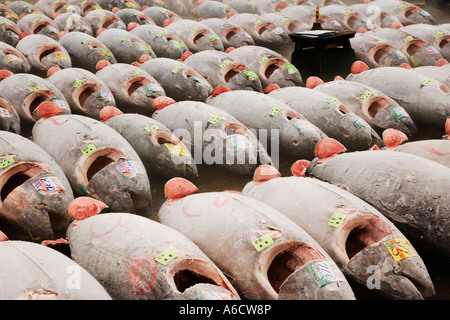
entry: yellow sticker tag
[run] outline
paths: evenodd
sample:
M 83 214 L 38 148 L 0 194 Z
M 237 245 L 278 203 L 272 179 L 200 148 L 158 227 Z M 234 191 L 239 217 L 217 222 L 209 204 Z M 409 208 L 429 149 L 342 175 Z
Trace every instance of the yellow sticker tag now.
M 57 51 L 59 52 L 55 52 L 56 61 L 57 60 L 64 60 L 68 61 L 69 59 L 67 55 L 63 52 Z
M 15 162 L 14 158 L 11 156 L 1 161 L 0 162 L 0 169 L 3 169 L 7 167 Z
M 335 211 L 332 216 L 328 222 L 328 225 L 332 227 L 339 228 L 342 224 L 344 220 L 345 220 L 347 216 L 345 214 Z
M 259 252 L 272 245 L 273 243 L 274 245 L 274 240 L 267 234 L 264 235 L 252 242 L 252 244 L 258 252 Z
M 171 249 L 167 249 L 154 259 L 154 260 L 165 266 L 166 265 L 170 262 L 177 258 L 178 256 L 177 252 Z
M 402 239 L 394 239 L 384 242 L 384 244 L 387 249 L 396 262 L 407 258 L 410 257 L 418 256 L 415 250 L 410 243 L 408 239 L 404 238 Z
M 166 143 L 164 144 L 171 154 L 174 154 L 182 156 L 188 156 L 188 154 L 184 148 L 178 145 L 177 145 L 170 143 Z

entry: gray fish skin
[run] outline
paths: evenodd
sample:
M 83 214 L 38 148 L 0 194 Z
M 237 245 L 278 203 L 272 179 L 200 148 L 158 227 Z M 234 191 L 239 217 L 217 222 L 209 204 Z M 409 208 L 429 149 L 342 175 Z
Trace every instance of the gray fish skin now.
M 335 139 L 343 144 L 348 151 L 353 151 L 366 150 L 375 145 L 380 147 L 384 145 L 381 138 L 373 129 L 369 124 L 344 104 L 330 95 L 312 89 L 299 87 L 287 87 L 271 91 L 268 95 L 283 102 L 288 105 L 317 127 L 329 137 Z
M 389 0 L 379 0 L 370 2 L 371 5 L 377 6 L 384 10 L 389 12 L 393 15 L 397 17 L 404 26 L 412 24 L 423 23 L 434 25 L 436 24 L 436 22 L 432 15 L 418 6 L 411 3 L 405 1 Z
M 285 8 L 290 6 L 290 2 L 289 1 L 281 0 L 254 0 L 255 4 L 259 7 L 266 13 L 276 13 L 280 11 Z
M 54 73 L 46 79 L 51 83 L 63 94 L 69 104 L 72 112 L 92 117 L 97 120 L 102 120 L 99 113 L 104 107 L 109 106 L 115 107 L 116 106 L 113 94 L 104 82 L 94 74 L 84 69 L 78 68 L 67 68 Z
M 122 211 L 147 216 L 152 201 L 151 196 L 149 179 L 141 160 L 129 143 L 115 130 L 101 122 L 86 116 L 72 114 L 72 115 L 55 116 L 35 123 L 32 130 L 33 141 L 48 152 L 62 168 L 73 189 L 75 196 L 88 195 L 105 203 L 114 212 Z
M 163 7 L 168 9 L 177 14 L 186 18 L 191 18 L 192 16 L 192 12 L 184 2 L 180 0 L 165 0 L 167 1 L 162 1 L 165 5 Z M 146 2 L 149 0 L 138 0 L 141 1 Z M 148 6 L 151 7 L 153 6 Z
M 251 300 L 354 300 L 354 294 L 347 281 L 335 264 L 322 248 L 300 227 L 276 210 L 252 198 L 229 192 L 205 192 L 207 193 L 191 194 L 179 199 L 168 199 L 161 207 L 158 214 L 161 223 L 180 231 L 193 241 L 230 279 L 242 299 Z M 321 287 L 317 286 L 307 267 L 312 267 L 317 263 L 325 263 L 336 270 L 336 275 L 342 281 L 329 283 Z M 274 243 L 258 252 L 252 243 L 264 235 L 271 237 Z M 225 231 L 217 232 L 218 228 Z M 286 259 L 279 259 L 282 255 Z
M 77 5 L 72 5 L 70 4 L 66 1 L 44 0 L 40 1 L 40 0 L 35 3 L 36 8 L 43 12 L 46 16 L 52 19 L 58 14 L 60 14 L 68 12 L 80 14 L 81 10 Z
M 192 10 L 197 18 L 207 19 L 210 18 L 218 18 L 222 19 L 231 16 L 229 15 L 237 14 L 237 11 L 232 8 L 226 4 L 221 2 L 215 1 L 205 1 L 196 7 Z
M 79 221 L 74 222 L 70 227 L 67 234 L 71 250 L 72 259 L 88 270 L 103 286 L 113 299 L 120 300 L 196 300 L 202 295 L 204 299 L 221 300 L 239 300 L 239 295 L 223 273 L 192 241 L 179 232 L 158 222 L 142 217 L 126 213 L 104 213 Z M 175 251 L 177 255 L 175 259 L 165 265 L 155 260 L 168 249 Z M 184 274 L 189 278 L 179 279 Z M 145 265 L 150 268 L 141 268 Z
M 110 28 L 114 28 L 126 30 L 127 29 L 125 23 L 115 14 L 110 11 L 103 9 L 99 9 L 88 12 L 84 17 L 90 24 L 92 28 L 94 35 L 97 35 L 97 31 L 103 28 L 107 29 Z
M 5 42 L 0 42 L 0 69 L 6 69 L 14 73 L 29 73 L 31 69 L 31 66 L 28 61 L 26 57 L 18 50 L 14 47 L 10 45 Z
M 16 110 L 8 99 L 0 95 L 0 130 L 7 131 L 15 133 L 20 134 L 21 130 L 21 123 L 20 118 Z
M 16 46 L 19 41 L 19 36 L 22 31 L 21 30 L 16 23 L 6 18 L 2 17 L 0 17 L 0 41 L 4 42 L 14 47 L 16 47 Z
M 2 218 L 2 231 L 6 233 L 10 239 L 37 242 L 64 237 L 67 228 L 72 220 L 67 212 L 68 205 L 74 198 L 72 189 L 62 169 L 45 150 L 30 140 L 12 132 L 0 131 L 0 148 L 2 164 L 8 162 L 0 171 L 0 176 L 3 182 L 2 189 L 2 202 L 0 206 L 0 214 Z
M 261 92 L 263 90 L 261 82 L 257 75 L 250 73 L 251 69 L 238 60 L 232 57 L 228 54 L 224 52 L 211 50 L 204 50 L 196 53 L 186 58 L 183 62 L 187 65 L 195 70 L 203 76 L 214 88 L 218 86 L 224 86 L 232 90 L 245 90 Z
M 435 294 L 434 286 L 424 263 L 419 254 L 396 262 L 385 247 L 385 243 L 395 239 L 405 239 L 404 235 L 398 230 L 394 224 L 373 207 L 352 194 L 336 186 L 316 179 L 305 177 L 279 177 L 264 181 L 251 181 L 242 189 L 242 194 L 269 205 L 293 221 L 314 238 L 336 263 L 347 278 L 364 285 L 368 285 L 371 273 L 367 271 L 370 266 L 380 268 L 380 287 L 372 289 L 376 292 L 391 299 L 423 299 L 430 298 Z M 344 215 L 345 219 L 340 226 L 329 225 L 335 211 Z M 355 232 L 361 232 L 361 238 L 351 237 Z M 398 272 L 392 270 L 403 270 Z
M 61 37 L 59 41 L 68 52 L 71 57 L 73 67 L 82 68 L 94 73 L 97 71 L 96 66 L 99 61 L 105 60 L 113 64 L 118 62 L 107 46 L 91 35 L 80 32 L 69 32 Z
M 242 175 L 252 175 L 259 164 L 271 164 L 272 161 L 266 150 L 251 131 L 237 119 L 226 112 L 203 102 L 187 101 L 180 101 L 167 106 L 153 114 L 152 118 L 162 123 L 178 136 L 188 148 L 191 153 L 194 157 L 196 164 L 204 163 L 208 165 L 214 165 L 234 173 Z
M 154 98 L 166 95 L 164 89 L 151 75 L 140 68 L 129 64 L 121 63 L 116 63 L 107 66 L 96 72 L 96 75 L 104 82 L 114 95 L 117 107 L 125 113 L 133 112 L 145 115 L 151 116 L 155 110 L 153 103 Z
M 150 74 L 163 87 L 165 92 L 168 96 L 176 101 L 190 100 L 195 101 L 200 101 L 204 102 L 209 97 L 213 90 L 213 88 L 209 82 L 198 72 L 183 62 L 168 58 L 156 58 L 147 61 L 140 65 L 139 67 Z
M 253 38 L 245 30 L 238 26 L 230 24 L 227 20 L 218 18 L 210 18 L 202 20 L 202 23 L 206 25 L 217 34 L 220 38 L 223 44 L 225 49 L 232 47 L 238 47 L 255 44 Z
M 118 63 L 126 63 L 130 64 L 134 62 L 137 62 L 142 55 L 148 55 L 152 58 L 157 58 L 151 47 L 143 40 L 136 35 L 132 33 L 125 30 L 114 28 L 110 28 L 100 33 L 97 37 L 98 40 L 106 45 L 110 49 Z
M 40 113 L 41 106 L 46 102 L 52 102 L 58 105 L 61 109 L 60 114 L 70 114 L 71 110 L 69 105 L 63 94 L 50 82 L 40 77 L 31 74 L 19 73 L 10 76 L 0 81 L 0 96 L 2 96 L 9 100 L 18 113 L 22 122 L 25 123 L 32 124 L 41 118 Z
M 450 168 L 450 140 L 440 139 L 424 139 L 426 140 L 413 141 L 407 142 L 395 147 L 389 147 L 385 149 L 392 151 L 396 151 L 411 154 L 425 158 L 434 161 L 443 165 Z
M 71 57 L 63 45 L 51 38 L 47 36 L 39 34 L 31 34 L 20 40 L 16 47 L 27 59 L 31 66 L 31 73 L 43 77 L 45 77 L 48 70 L 53 67 L 57 67 L 61 69 L 72 67 L 72 62 Z
M 23 32 L 27 32 L 31 34 L 40 34 L 45 35 L 57 41 L 58 39 L 58 33 L 60 30 L 58 26 L 54 22 L 52 19 L 43 14 L 39 14 L 35 13 L 36 14 L 30 14 L 25 16 L 19 20 L 17 24 L 22 31 Z
M 254 45 L 256 46 L 246 46 L 237 48 L 229 52 L 229 56 L 243 63 L 256 73 L 261 82 L 263 88 L 270 84 L 276 84 L 281 87 L 296 86 L 302 86 L 304 85 L 302 77 L 298 69 L 289 62 L 290 61 L 277 52 L 265 47 Z
M 105 123 L 123 136 L 135 150 L 141 159 L 147 171 L 151 175 L 156 174 L 161 177 L 168 178 L 181 177 L 191 179 L 198 176 L 198 172 L 197 167 L 192 156 L 185 145 L 163 124 L 149 117 L 137 114 L 123 114 L 115 116 L 107 121 Z
M 154 25 L 155 23 L 150 17 L 146 15 L 142 12 L 136 9 L 132 8 L 126 8 L 119 10 L 116 14 L 124 23 L 127 27 L 128 27 L 130 23 L 136 23 L 140 25 L 143 25 L 150 24 Z
M 249 0 L 229 0 L 231 1 L 227 2 L 228 5 L 239 13 L 248 13 L 261 15 L 265 13 L 265 11 L 261 8 L 254 2 Z
M 97 0 L 90 1 L 92 0 L 68 0 L 69 4 L 75 5 L 79 7 L 80 8 L 80 12 L 79 14 L 84 17 L 85 17 L 85 15 L 91 11 L 95 10 L 99 10 L 102 9 L 100 5 L 95 1 Z
M 136 35 L 148 44 L 152 49 L 156 57 L 166 58 L 175 59 L 173 60 L 181 59 L 184 53 L 188 51 L 188 48 L 181 38 L 172 33 L 168 33 L 164 28 L 156 25 L 143 25 L 135 28 L 130 31 L 131 33 Z
M 420 66 L 422 67 L 418 67 L 414 68 L 414 71 L 418 72 L 432 79 L 434 79 L 440 82 L 450 88 L 450 68 L 446 68 L 434 66 Z
M 274 139 L 278 139 L 280 153 L 281 152 L 300 159 L 313 159 L 315 146 L 321 140 L 328 137 L 322 131 L 289 106 L 281 101 L 262 93 L 254 92 L 243 90 L 236 90 L 225 92 L 215 97 L 210 98 L 205 102 L 230 114 L 249 128 L 256 131 L 259 137 L 263 131 L 267 131 L 267 141 Z M 273 130 L 278 130 L 279 136 L 272 136 Z
M 40 244 L 33 243 L 25 241 L 15 241 L 12 240 L 0 242 L 0 253 L 3 257 L 0 262 L 0 266 L 3 273 L 9 275 L 3 279 L 0 291 L 0 299 L 7 300 L 112 300 L 110 296 L 97 280 L 82 267 L 67 256 L 53 249 Z M 77 274 L 79 283 L 73 284 L 71 278 Z
M 450 91 L 448 87 L 437 81 L 431 80 L 426 76 L 412 70 L 394 67 L 383 67 L 365 71 L 358 74 L 350 74 L 346 79 L 352 81 L 369 86 L 384 93 L 398 103 L 408 114 L 417 126 L 428 125 L 434 125 L 443 129 L 446 120 L 450 117 L 450 110 L 449 106 L 450 102 Z
M 187 19 L 183 20 L 175 21 L 166 26 L 165 28 L 168 32 L 176 35 L 182 39 L 192 53 L 203 51 L 210 50 L 224 51 L 224 46 L 217 34 L 208 27 L 200 22 L 192 20 Z
M 308 6 L 302 5 L 295 5 L 283 9 L 278 13 L 285 15 L 289 17 L 303 21 L 307 25 L 312 26 L 315 21 L 316 11 L 314 8 Z M 319 21 L 323 29 L 328 30 L 343 30 L 344 28 L 339 22 L 330 16 L 325 14 L 319 15 Z
M 434 47 L 440 52 L 444 59 L 450 60 L 450 31 L 445 29 L 438 26 L 431 25 L 422 23 L 423 24 L 419 24 L 409 25 L 399 29 L 415 37 L 423 40 Z
M 403 29 L 383 28 L 367 31 L 368 35 L 371 35 L 381 41 L 385 42 L 385 41 L 404 53 L 404 55 L 408 57 L 410 65 L 414 67 L 426 65 L 434 65 L 443 60 L 442 54 L 433 46 L 420 38 L 414 37 L 403 31 Z
M 24 15 L 35 13 L 39 13 L 43 14 L 43 12 L 34 5 L 25 1 L 11 1 L 7 6 L 7 8 L 15 12 L 19 18 L 21 18 L 23 14 Z
M 121 9 L 132 8 L 138 10 L 142 9 L 141 8 L 141 7 L 137 1 L 133 0 L 123 0 L 125 1 L 119 0 L 96 0 L 96 1 L 101 7 L 102 8 L 106 10 L 112 11 L 112 9 L 117 8 Z
M 373 5 L 370 2 L 366 4 L 362 3 L 353 4 L 349 6 L 352 10 L 357 11 L 366 16 L 368 20 L 368 23 L 370 23 L 374 26 L 370 29 L 389 27 L 398 28 L 403 26 L 398 18 L 387 11 Z
M 337 21 L 342 26 L 344 30 L 358 31 L 360 28 L 364 28 L 366 30 L 374 29 L 374 27 L 368 23 L 366 16 L 357 11 L 352 10 L 351 7 L 344 6 L 337 4 L 329 5 L 320 8 L 320 12 L 331 17 Z
M 164 23 L 167 19 L 171 19 L 174 21 L 179 21 L 184 19 L 178 14 L 168 9 L 160 7 L 154 7 L 150 7 L 143 10 L 142 12 L 148 16 L 154 21 L 156 25 L 160 27 L 165 27 Z
M 227 18 L 227 20 L 229 23 L 238 25 L 251 35 L 256 45 L 261 46 L 269 47 L 273 47 L 281 45 L 289 41 L 289 37 L 287 33 L 282 28 L 278 27 L 274 24 L 272 22 L 266 21 L 259 15 L 246 13 L 239 13 Z
M 266 13 L 261 15 L 262 18 L 266 21 L 272 22 L 273 23 L 279 27 L 283 28 L 287 33 L 292 33 L 299 32 L 312 29 L 311 28 L 311 26 L 305 24 L 303 21 L 286 16 L 277 12 L 278 13 Z
M 61 31 L 68 32 L 80 32 L 85 33 L 92 36 L 93 34 L 92 28 L 90 24 L 84 17 L 79 14 L 73 13 L 64 13 L 57 16 L 54 20 L 54 22 Z
M 344 80 L 335 80 L 317 86 L 313 89 L 327 94 L 336 98 L 347 106 L 370 125 L 374 128 L 381 129 L 393 128 L 402 131 L 408 136 L 412 136 L 417 130 L 414 117 L 409 112 L 409 111 L 388 94 L 376 87 L 366 84 L 358 83 L 356 86 L 352 81 Z
M 447 191 L 450 186 L 450 169 L 440 164 L 424 158 L 410 154 L 380 150 L 378 151 L 364 151 L 339 154 L 325 159 L 314 159 L 306 170 L 306 176 L 315 178 L 339 186 L 372 205 L 395 224 L 402 232 L 412 240 L 426 245 L 448 257 L 450 253 L 447 244 L 449 240 L 449 205 L 450 197 Z
M 403 64 L 410 65 L 410 62 L 407 56 L 401 51 L 394 46 L 377 37 L 372 34 L 364 33 L 356 33 L 354 37 L 350 39 L 350 43 L 355 53 L 356 59 L 364 62 L 371 68 L 390 66 L 399 66 Z

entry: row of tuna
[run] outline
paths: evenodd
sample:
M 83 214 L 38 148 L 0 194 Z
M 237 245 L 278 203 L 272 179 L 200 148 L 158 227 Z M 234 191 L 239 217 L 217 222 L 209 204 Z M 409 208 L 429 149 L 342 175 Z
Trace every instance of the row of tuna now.
M 355 299 L 350 282 L 358 282 L 391 299 L 428 299 L 434 295 L 434 286 L 423 261 L 408 239 L 431 248 L 440 256 L 448 257 L 448 228 L 450 201 L 446 192 L 450 180 L 448 164 L 437 163 L 448 157 L 448 140 L 404 142 L 424 125 L 449 130 L 449 88 L 433 76 L 405 68 L 390 67 L 371 69 L 363 63 L 356 63 L 349 76 L 326 83 L 315 77 L 307 78 L 306 87 L 270 82 L 256 90 L 229 86 L 231 82 L 211 84 L 201 74 L 187 72 L 183 64 L 196 55 L 185 55 L 182 61 L 145 56 L 132 62 L 107 61 L 114 47 L 103 49 L 104 55 L 89 68 L 59 65 L 35 73 L 2 71 L 0 94 L 3 98 L 1 142 L 1 185 L 0 230 L 4 233 L 0 247 L 0 263 L 9 277 L 0 284 L 0 296 L 4 299 L 308 299 Z M 204 155 L 207 150 L 213 155 L 211 164 L 253 179 L 241 191 L 201 192 L 191 181 L 198 175 L 195 153 Z M 232 79 L 234 73 L 241 73 L 251 82 L 260 76 L 228 60 L 215 60 L 211 78 Z M 158 174 L 165 183 L 166 202 L 159 208 L 157 219 L 149 219 L 149 209 L 152 205 L 150 178 Z M 292 166 L 292 177 L 281 177 L 272 158 L 278 146 L 282 154 L 301 159 Z M 201 99 L 194 99 L 194 87 L 209 83 L 209 88 Z M 70 246 L 70 258 L 53 249 L 59 242 Z M 263 66 L 268 60 L 250 52 L 251 62 Z M 21 121 L 32 126 L 31 138 L 23 137 Z M 279 65 L 296 75 L 296 68 L 279 58 Z M 83 32 L 70 32 L 60 37 L 59 43 L 70 34 L 86 36 Z M 212 49 L 198 64 L 215 55 Z M 244 162 L 226 162 L 244 156 Z M 196 140 L 197 132 L 210 132 Z M 70 52 L 55 56 L 73 58 Z M 79 60 L 88 65 L 89 59 L 85 56 Z M 95 38 L 85 42 L 98 46 Z M 435 67 L 445 73 L 448 66 Z M 108 0 L 114 8 L 121 4 Z M 271 156 L 265 148 L 271 144 Z

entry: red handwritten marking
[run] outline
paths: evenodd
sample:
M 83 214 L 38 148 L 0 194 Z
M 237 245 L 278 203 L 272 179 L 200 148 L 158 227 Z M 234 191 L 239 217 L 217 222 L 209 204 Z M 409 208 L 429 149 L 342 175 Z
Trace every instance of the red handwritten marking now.
M 68 117 L 64 120 L 62 121 L 64 122 L 58 122 L 58 120 L 54 117 L 47 118 L 52 122 L 52 123 L 56 125 L 60 125 L 64 124 L 70 120 L 71 119 L 70 116 Z
M 446 153 L 442 153 L 439 151 L 435 149 L 430 145 L 425 145 L 427 146 L 422 146 L 424 149 L 430 152 L 439 156 L 445 156 L 450 155 L 450 152 Z
M 191 204 L 194 199 L 189 199 L 185 205 L 184 205 L 182 209 L 182 213 L 187 217 L 191 218 L 195 217 L 199 217 L 202 215 L 200 214 L 193 214 L 189 213 L 189 208 Z
M 213 203 L 216 208 L 220 208 L 224 206 L 229 200 L 229 198 L 228 197 L 224 197 L 220 195 L 217 195 L 216 198 L 215 198 Z M 220 204 L 220 198 L 224 198 L 224 199 Z
M 97 233 L 93 230 L 93 226 L 91 223 L 90 228 L 90 236 L 93 238 L 99 238 L 104 236 L 112 232 L 117 228 L 123 226 L 125 226 L 131 223 L 131 222 L 134 218 L 134 216 L 130 215 L 131 216 L 127 216 L 127 221 L 123 222 L 122 221 L 124 217 L 123 216 L 119 216 L 114 226 L 109 230 L 102 233 Z
M 127 274 L 128 278 L 128 284 L 131 285 L 130 292 L 131 294 L 143 296 L 144 295 L 148 295 L 157 289 L 154 286 L 157 279 L 157 263 L 154 259 L 155 257 L 147 253 L 133 258 L 129 266 Z

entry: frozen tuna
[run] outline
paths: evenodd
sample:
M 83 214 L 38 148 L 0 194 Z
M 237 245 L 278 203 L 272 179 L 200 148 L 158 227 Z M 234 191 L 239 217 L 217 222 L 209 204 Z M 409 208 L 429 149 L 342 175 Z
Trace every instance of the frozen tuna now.
M 394 224 L 373 207 L 352 194 L 336 186 L 316 179 L 305 177 L 281 177 L 275 168 L 262 165 L 255 174 L 253 181 L 248 183 L 242 190 L 242 194 L 262 202 L 277 210 L 293 221 L 314 238 L 338 265 L 346 277 L 362 284 L 391 299 L 424 299 L 431 298 L 435 292 L 433 284 L 424 262 L 412 246 L 408 239 L 398 230 Z M 375 286 L 371 282 L 371 276 L 376 272 L 380 275 Z M 403 255 L 399 255 L 395 248 L 403 248 Z M 403 270 L 400 272 L 389 272 L 389 270 Z
M 92 118 L 80 115 L 62 115 L 36 122 L 32 131 L 33 141 L 49 153 L 61 167 L 72 187 L 74 194 L 78 196 L 87 195 L 104 202 L 112 212 L 123 212 L 136 213 L 144 216 L 149 215 L 149 208 L 151 201 L 150 183 L 145 169 L 139 157 L 129 143 L 115 130 L 103 123 Z
M 117 15 L 110 11 L 103 9 L 96 9 L 98 10 L 93 10 L 87 13 L 84 17 L 89 23 L 91 26 L 94 34 L 96 35 L 98 30 L 103 29 L 114 28 L 126 30 L 127 29 L 125 24 Z
M 59 41 L 68 52 L 71 58 L 73 68 L 74 67 L 83 68 L 91 72 L 96 72 L 98 61 L 105 60 L 111 63 L 117 63 L 117 61 L 112 53 L 107 46 L 94 37 L 88 34 L 80 32 L 69 32 L 61 37 Z
M 239 295 L 223 273 L 193 242 L 180 232 L 153 220 L 127 213 L 105 213 L 75 221 L 68 230 L 68 236 L 72 258 L 92 274 L 103 286 L 113 299 L 126 300 L 239 300 Z
M 162 223 L 179 231 L 190 239 L 228 276 L 241 297 L 250 300 L 321 300 L 326 299 L 351 300 L 355 299 L 353 292 L 344 276 L 324 250 L 304 230 L 273 208 L 249 197 L 229 192 L 209 192 L 192 194 L 197 189 L 192 184 L 187 186 L 188 181 L 180 178 L 175 178 L 166 183 L 165 192 L 167 200 L 160 208 L 158 215 Z M 323 283 L 316 283 L 315 273 L 325 269 L 328 276 Z
M 184 63 L 173 59 L 165 58 L 156 58 L 147 61 L 140 65 L 139 67 L 155 78 L 156 81 L 163 87 L 165 92 L 168 96 L 176 101 L 191 100 L 204 102 L 209 97 L 213 90 L 213 88 L 209 82 L 197 71 Z
M 225 3 L 217 1 L 204 1 L 196 7 L 191 10 L 197 18 L 207 19 L 210 18 L 218 18 L 222 19 L 228 17 L 232 15 L 237 14 L 237 11 L 232 8 Z
M 152 6 L 143 10 L 142 12 L 153 20 L 157 26 L 161 27 L 165 27 L 166 19 L 168 24 L 169 21 L 170 22 L 182 20 L 184 19 L 178 14 L 168 9 L 161 7 L 156 6 Z
M 18 50 L 12 46 L 4 42 L 0 42 L 0 68 L 8 70 L 14 73 L 27 73 L 31 71 L 31 66 L 26 57 Z
M 376 1 L 371 1 L 370 4 L 376 6 L 385 11 L 389 12 L 393 15 L 397 17 L 404 26 L 412 24 L 423 23 L 435 25 L 436 24 L 435 20 L 431 14 L 418 6 L 411 3 L 405 1 L 391 0 L 378 0 Z
M 54 20 L 54 22 L 61 32 L 62 30 L 63 33 L 70 32 L 80 32 L 88 34 L 93 35 L 92 27 L 86 19 L 79 14 L 73 13 L 64 13 L 57 16 Z
M 193 158 L 188 149 L 166 126 L 152 118 L 137 114 L 124 114 L 115 116 L 104 123 L 121 134 L 130 144 L 135 150 L 141 159 L 147 171 L 151 175 L 156 174 L 161 177 L 167 178 L 180 177 L 191 179 L 198 176 L 197 168 Z
M 300 158 L 310 159 L 314 158 L 314 148 L 319 141 L 327 137 L 322 131 L 289 106 L 281 101 L 262 93 L 243 90 L 235 90 L 222 93 L 219 95 L 213 96 L 205 102 L 230 114 L 241 122 L 247 127 L 256 131 L 261 142 L 263 138 L 268 141 L 276 141 L 279 145 L 279 150 L 284 153 L 293 157 Z
M 203 76 L 213 87 L 224 86 L 232 90 L 247 90 L 261 92 L 262 88 L 261 82 L 257 75 L 247 66 L 239 60 L 224 52 L 212 50 L 203 50 L 187 57 L 183 62 L 187 65 L 195 70 Z
M 2 258 L 0 262 L 0 267 L 3 274 L 7 275 L 0 285 L 0 299 L 5 300 L 111 300 L 110 296 L 98 281 L 89 273 L 77 263 L 65 255 L 51 248 L 38 244 L 25 241 L 15 241 L 12 240 L 0 242 L 0 254 Z
M 16 46 L 19 41 L 19 35 L 20 35 L 22 31 L 21 30 L 16 23 L 4 17 L 0 17 L 0 41 L 4 42 L 14 47 Z
M 45 118 L 60 114 L 70 114 L 71 110 L 69 105 L 63 94 L 50 82 L 40 77 L 31 74 L 19 73 L 7 77 L 0 82 L 0 95 L 6 98 L 14 107 L 21 119 L 21 122 L 31 124 L 42 118 Z
M 226 19 L 216 18 L 202 19 L 202 23 L 206 25 L 218 35 L 223 44 L 225 49 L 232 47 L 239 47 L 247 45 L 255 45 L 253 38 L 243 29 L 239 26 L 230 24 Z
M 303 80 L 299 70 L 282 55 L 268 48 L 260 46 L 245 46 L 243 47 L 237 48 L 229 52 L 229 56 L 243 63 L 251 69 L 257 75 L 261 82 L 263 88 L 270 84 L 275 84 L 280 87 L 295 86 L 303 86 Z
M 62 14 L 67 12 L 80 14 L 78 13 L 82 13 L 79 7 L 75 5 L 71 5 L 68 1 L 60 0 L 44 0 L 40 1 L 40 0 L 35 3 L 36 8 L 40 10 L 44 14 L 48 17 L 54 19 L 58 14 Z
M 63 45 L 48 36 L 39 34 L 31 34 L 20 40 L 16 47 L 27 59 L 31 66 L 31 72 L 39 76 L 45 76 L 48 70 L 53 67 L 57 67 L 62 69 L 67 68 L 72 66 L 72 61 L 70 55 Z
M 48 153 L 42 148 L 28 139 L 12 132 L 0 131 L 1 168 L 0 175 L 2 182 L 1 192 L 2 196 L 0 205 L 1 227 L 10 239 L 38 242 L 45 240 L 56 239 L 64 236 L 67 229 L 72 220 L 68 214 L 67 209 L 74 196 L 70 185 L 62 169 Z
M 39 14 L 35 13 L 36 14 L 30 14 L 25 16 L 21 19 L 17 23 L 22 32 L 26 32 L 30 34 L 40 34 L 45 35 L 55 40 L 58 40 L 58 33 L 60 30 L 57 26 L 52 19 L 43 14 Z
M 126 63 L 116 63 L 105 66 L 95 74 L 107 85 L 113 94 L 116 101 L 117 107 L 125 113 L 133 112 L 145 115 L 150 115 L 156 110 L 153 105 L 154 98 L 166 95 L 163 87 L 149 74 L 142 69 Z

